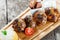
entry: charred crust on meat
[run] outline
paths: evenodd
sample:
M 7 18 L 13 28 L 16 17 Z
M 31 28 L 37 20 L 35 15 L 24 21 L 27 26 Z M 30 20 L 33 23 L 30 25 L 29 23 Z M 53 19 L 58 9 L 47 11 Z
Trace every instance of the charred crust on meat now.
M 36 24 L 35 23 L 33 20 L 33 17 L 30 15 L 28 15 L 24 18 L 26 25 L 27 28 L 29 26 L 34 28 Z
M 53 8 L 47 8 L 46 7 L 45 12 L 47 16 L 48 21 L 56 22 L 59 18 L 60 15 L 57 9 L 52 7 Z
M 35 20 L 37 25 L 42 24 L 44 24 L 43 21 L 46 23 L 47 19 L 47 17 L 45 13 L 37 10 L 33 15 L 34 20 Z
M 25 22 L 23 22 L 25 21 L 21 19 L 17 19 L 13 21 L 15 22 L 12 23 L 12 26 L 16 32 L 19 32 L 24 31 L 24 30 L 26 26 Z

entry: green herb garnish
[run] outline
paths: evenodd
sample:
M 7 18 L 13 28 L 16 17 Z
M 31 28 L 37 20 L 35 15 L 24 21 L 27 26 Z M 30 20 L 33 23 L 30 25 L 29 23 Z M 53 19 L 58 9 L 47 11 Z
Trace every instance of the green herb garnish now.
M 7 31 L 5 30 L 4 30 L 1 32 L 5 35 L 7 35 Z

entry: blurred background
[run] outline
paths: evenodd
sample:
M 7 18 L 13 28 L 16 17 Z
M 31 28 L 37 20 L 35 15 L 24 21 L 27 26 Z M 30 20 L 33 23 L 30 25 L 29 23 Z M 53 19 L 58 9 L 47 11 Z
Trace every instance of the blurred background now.
M 31 0 L 0 0 L 0 29 L 10 22 L 11 20 L 17 16 L 27 8 L 28 8 L 29 4 L 29 1 Z M 42 39 L 40 40 L 60 40 L 60 27 L 59 27 L 47 35 L 45 35 L 47 36 Z

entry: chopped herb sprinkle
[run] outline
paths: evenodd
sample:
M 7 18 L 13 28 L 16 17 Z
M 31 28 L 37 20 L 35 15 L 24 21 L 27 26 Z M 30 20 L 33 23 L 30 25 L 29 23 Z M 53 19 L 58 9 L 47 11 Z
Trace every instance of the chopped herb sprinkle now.
M 4 30 L 1 32 L 5 35 L 7 35 L 7 31 L 5 30 Z

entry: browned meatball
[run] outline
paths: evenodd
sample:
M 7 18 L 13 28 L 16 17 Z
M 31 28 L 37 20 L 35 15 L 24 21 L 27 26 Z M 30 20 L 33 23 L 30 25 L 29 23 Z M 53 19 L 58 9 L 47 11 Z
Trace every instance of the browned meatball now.
M 47 16 L 48 21 L 55 22 L 58 20 L 60 14 L 59 13 L 57 9 L 53 8 L 47 8 L 46 7 L 45 12 Z
M 44 25 L 47 21 L 47 17 L 45 13 L 44 12 L 36 11 L 33 15 L 34 20 L 35 20 L 37 25 L 41 24 Z
M 43 5 L 39 2 L 36 3 L 36 8 L 41 8 L 42 6 Z
M 36 24 L 34 20 L 33 22 L 33 17 L 31 15 L 27 15 L 24 19 L 27 27 L 29 27 L 29 26 L 33 28 L 37 25 Z
M 31 0 L 29 6 L 31 9 L 34 9 L 36 4 L 36 1 L 32 0 Z
M 25 22 L 23 22 L 25 21 L 21 19 L 17 19 L 13 22 L 13 26 L 11 27 L 13 27 L 15 31 L 20 32 L 20 31 L 24 31 L 24 30 L 26 26 Z
M 30 2 L 29 7 L 32 9 L 41 8 L 42 6 L 41 2 L 38 2 L 33 0 L 31 1 Z

